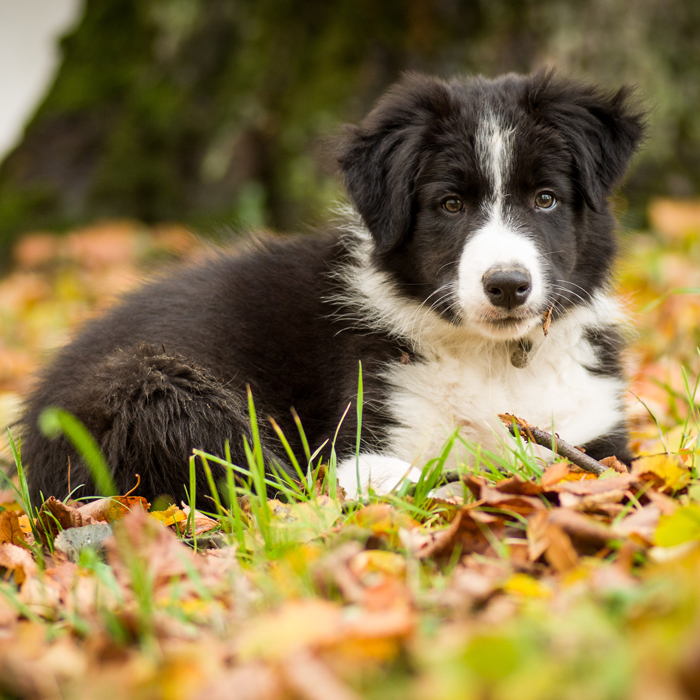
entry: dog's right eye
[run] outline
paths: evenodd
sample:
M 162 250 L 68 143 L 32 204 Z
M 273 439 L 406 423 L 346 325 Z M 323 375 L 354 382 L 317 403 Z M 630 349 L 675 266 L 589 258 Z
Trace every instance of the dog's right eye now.
M 457 213 L 463 210 L 463 204 L 462 200 L 456 197 L 449 197 L 442 202 L 442 207 L 447 211 L 451 213 Z

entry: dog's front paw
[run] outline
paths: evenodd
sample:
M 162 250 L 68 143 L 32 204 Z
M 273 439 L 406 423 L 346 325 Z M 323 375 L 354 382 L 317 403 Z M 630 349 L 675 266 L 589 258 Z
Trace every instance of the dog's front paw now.
M 338 466 L 337 473 L 338 481 L 346 493 L 348 498 L 354 499 L 358 497 L 358 493 L 366 494 L 370 486 L 375 493 L 382 494 L 388 494 L 398 486 L 404 478 L 414 482 L 418 481 L 421 472 L 406 461 L 393 457 L 377 454 L 359 454 L 359 464 L 355 456 L 343 460 Z M 360 488 L 358 489 L 358 475 Z

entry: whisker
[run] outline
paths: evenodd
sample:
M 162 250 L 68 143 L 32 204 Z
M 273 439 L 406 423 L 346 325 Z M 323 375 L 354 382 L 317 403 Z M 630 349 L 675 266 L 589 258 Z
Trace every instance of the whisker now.
M 591 299 L 589 294 L 589 299 L 586 299 L 576 292 L 572 290 L 562 286 L 558 285 L 552 285 L 554 289 L 557 289 L 563 291 L 572 296 L 577 298 L 584 304 L 589 303 Z
M 590 292 L 580 285 L 570 281 L 558 279 L 554 282 L 557 282 L 566 285 L 570 285 L 578 288 L 582 291 L 588 296 L 591 301 L 594 300 Z

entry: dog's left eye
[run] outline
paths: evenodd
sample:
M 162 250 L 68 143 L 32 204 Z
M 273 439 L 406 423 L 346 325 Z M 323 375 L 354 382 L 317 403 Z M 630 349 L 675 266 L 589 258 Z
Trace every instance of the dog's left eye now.
M 556 203 L 556 199 L 553 193 L 548 191 L 544 191 L 537 194 L 535 198 L 535 203 L 538 208 L 543 209 L 551 209 Z
M 451 213 L 457 213 L 463 210 L 463 204 L 462 200 L 456 197 L 449 197 L 442 202 L 442 207 L 447 211 Z

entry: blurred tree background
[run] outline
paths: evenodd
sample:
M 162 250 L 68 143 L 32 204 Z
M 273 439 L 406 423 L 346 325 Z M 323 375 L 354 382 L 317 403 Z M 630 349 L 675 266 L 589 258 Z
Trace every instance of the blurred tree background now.
M 624 190 L 629 202 L 628 223 L 640 224 L 650 195 L 694 196 L 700 186 L 700 4 L 694 0 L 598 0 L 576 3 L 566 0 L 386 0 L 87 0 L 81 22 L 61 43 L 63 62 L 52 86 L 27 127 L 23 139 L 0 166 L 0 250 L 6 250 L 22 231 L 40 228 L 64 228 L 102 217 L 130 217 L 145 221 L 182 220 L 207 233 L 223 225 L 294 230 L 308 222 L 318 222 L 341 192 L 328 142 L 340 123 L 359 120 L 386 86 L 407 69 L 439 74 L 525 72 L 548 65 L 613 88 L 624 82 L 634 83 L 651 108 L 650 138 Z

